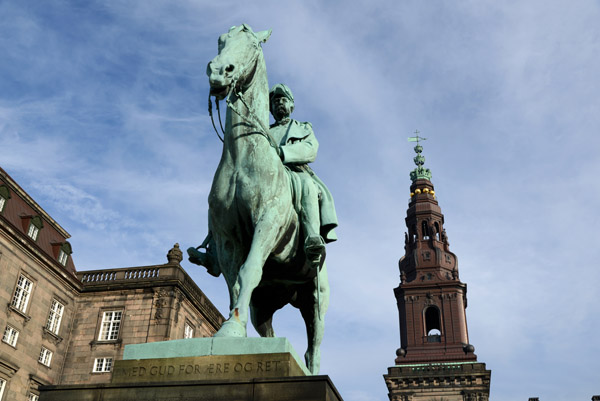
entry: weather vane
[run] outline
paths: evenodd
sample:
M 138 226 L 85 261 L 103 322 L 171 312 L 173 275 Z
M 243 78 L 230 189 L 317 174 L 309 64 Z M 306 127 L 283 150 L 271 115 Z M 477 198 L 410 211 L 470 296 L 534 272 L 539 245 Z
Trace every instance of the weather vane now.
M 408 141 L 411 142 L 417 142 L 417 145 L 419 145 L 419 141 L 421 140 L 425 140 L 428 138 L 421 137 L 417 134 L 421 133 L 417 130 L 414 131 L 416 132 L 413 132 L 417 135 L 413 137 L 408 137 Z

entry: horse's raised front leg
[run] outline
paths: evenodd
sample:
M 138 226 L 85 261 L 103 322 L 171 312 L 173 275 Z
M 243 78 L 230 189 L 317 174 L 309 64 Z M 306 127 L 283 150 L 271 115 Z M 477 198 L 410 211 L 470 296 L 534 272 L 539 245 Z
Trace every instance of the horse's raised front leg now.
M 247 258 L 241 267 L 238 275 L 239 289 L 239 295 L 230 312 L 229 318 L 224 323 L 215 335 L 215 337 L 246 337 L 246 328 L 249 316 L 249 306 L 252 293 L 259 284 L 262 276 L 263 268 L 265 261 L 273 249 L 277 232 L 277 225 L 270 222 L 267 224 L 260 224 L 256 227 L 250 250 Z
M 323 338 L 324 330 L 324 319 L 329 303 L 329 286 L 326 265 L 324 264 L 318 276 L 318 286 L 316 277 L 311 285 L 307 286 L 305 291 L 299 291 L 298 306 L 305 321 L 307 333 L 307 340 L 308 346 L 305 355 L 305 362 L 308 369 L 314 375 L 318 374 L 320 369 L 320 346 Z

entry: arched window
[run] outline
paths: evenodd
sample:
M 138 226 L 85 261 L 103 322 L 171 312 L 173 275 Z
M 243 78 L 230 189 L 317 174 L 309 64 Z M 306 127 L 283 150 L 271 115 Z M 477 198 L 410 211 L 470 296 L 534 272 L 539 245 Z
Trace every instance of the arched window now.
M 426 240 L 430 238 L 429 228 L 427 224 L 427 221 L 423 220 L 425 221 L 422 221 L 422 237 L 425 241 Z
M 441 342 L 441 327 L 440 314 L 439 309 L 435 306 L 429 306 L 425 311 L 424 318 L 425 316 L 425 331 L 427 338 L 427 342 Z
M 440 227 L 438 222 L 436 222 L 434 223 L 435 231 L 435 239 L 439 241 L 440 239 L 440 231 L 441 233 Z

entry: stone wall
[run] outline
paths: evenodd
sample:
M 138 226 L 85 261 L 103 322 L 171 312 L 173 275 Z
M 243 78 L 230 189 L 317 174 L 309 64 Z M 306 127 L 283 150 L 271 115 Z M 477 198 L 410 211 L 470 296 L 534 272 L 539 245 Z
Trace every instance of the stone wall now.
M 195 330 L 194 337 L 212 336 L 216 331 L 224 319 L 197 287 L 192 293 L 184 284 L 189 277 L 180 266 L 167 264 L 140 268 L 118 269 L 78 273 L 83 282 L 83 290 L 77 301 L 77 308 L 64 371 L 61 378 L 61 384 L 96 383 L 106 383 L 110 381 L 111 372 L 93 372 L 96 358 L 112 358 L 113 362 L 122 358 L 125 345 L 171 340 L 184 338 L 186 320 Z M 105 340 L 99 338 L 103 314 L 112 311 L 122 311 L 117 339 Z M 205 309 L 211 310 L 211 316 L 206 316 Z
M 23 246 L 4 230 L 0 232 L 0 336 L 4 335 L 7 325 L 19 331 L 15 347 L 4 341 L 0 341 L 0 377 L 8 381 L 4 394 L 4 400 L 25 400 L 30 391 L 37 395 L 38 384 L 58 384 L 64 364 L 68 341 L 72 325 L 78 291 L 76 277 L 69 279 L 57 272 L 41 258 Z M 32 281 L 33 285 L 26 308 L 22 311 L 10 306 L 18 280 L 21 275 Z M 65 305 L 58 333 L 54 334 L 45 329 L 53 299 Z M 42 346 L 53 352 L 49 368 L 38 361 Z

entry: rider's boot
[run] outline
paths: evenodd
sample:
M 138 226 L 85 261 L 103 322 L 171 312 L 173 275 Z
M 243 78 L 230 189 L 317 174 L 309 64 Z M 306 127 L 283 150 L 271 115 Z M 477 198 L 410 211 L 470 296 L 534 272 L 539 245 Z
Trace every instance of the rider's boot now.
M 325 257 L 325 243 L 322 237 L 319 235 L 317 236 L 312 236 L 306 237 L 304 246 L 304 250 L 307 262 L 312 270 L 320 271 Z
M 187 249 L 189 260 L 192 263 L 206 267 L 208 273 L 216 277 L 218 277 L 221 273 L 213 251 L 214 247 L 214 242 L 212 238 L 212 234 L 209 232 L 208 236 L 203 243 L 199 248 L 195 248 L 191 247 Z M 206 249 L 206 252 L 201 252 L 197 249 L 202 248 Z

